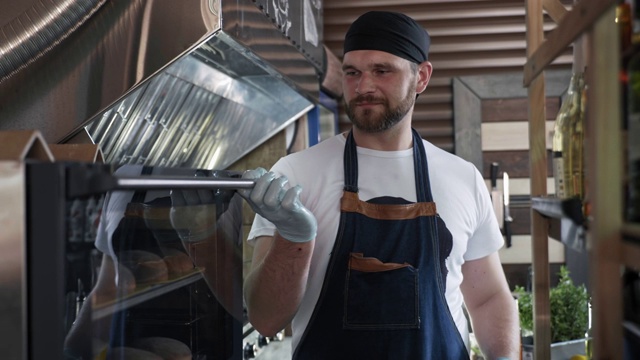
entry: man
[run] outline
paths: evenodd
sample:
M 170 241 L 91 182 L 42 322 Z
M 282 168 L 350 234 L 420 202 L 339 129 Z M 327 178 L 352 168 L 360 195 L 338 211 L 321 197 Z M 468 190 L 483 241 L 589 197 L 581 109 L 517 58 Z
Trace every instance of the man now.
M 306 150 L 289 155 L 276 163 L 270 172 L 260 169 L 247 171 L 243 177 L 256 179 L 255 188 L 239 191 L 257 213 L 249 238 L 255 244 L 252 268 L 245 281 L 245 298 L 250 322 L 264 335 L 272 335 L 292 322 L 294 359 L 469 359 L 468 325 L 463 311 L 463 302 L 471 316 L 474 332 L 485 356 L 490 359 L 519 357 L 519 337 L 517 311 L 506 281 L 497 253 L 503 242 L 483 179 L 473 165 L 422 140 L 410 125 L 416 97 L 427 88 L 433 65 L 428 61 L 429 35 L 412 19 L 400 13 L 370 12 L 361 16 L 350 26 L 345 39 L 343 65 L 343 86 L 345 105 L 353 126 L 350 132 L 338 135 Z

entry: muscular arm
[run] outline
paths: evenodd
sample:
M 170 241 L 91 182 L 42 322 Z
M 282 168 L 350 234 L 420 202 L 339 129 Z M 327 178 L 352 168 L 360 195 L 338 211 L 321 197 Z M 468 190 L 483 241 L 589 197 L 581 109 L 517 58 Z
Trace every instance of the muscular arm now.
M 255 244 L 251 269 L 245 280 L 244 290 L 249 320 L 260 333 L 266 336 L 272 336 L 290 323 L 297 310 L 305 291 L 314 241 L 299 243 L 288 241 L 276 233 L 276 237 L 261 237 L 257 239 Z
M 461 288 L 468 311 L 472 320 L 473 331 L 484 354 L 488 359 L 494 359 L 498 357 L 506 357 L 510 359 L 519 359 L 519 320 L 516 305 L 509 289 L 497 252 L 486 257 L 466 262 L 462 268 L 464 278 Z

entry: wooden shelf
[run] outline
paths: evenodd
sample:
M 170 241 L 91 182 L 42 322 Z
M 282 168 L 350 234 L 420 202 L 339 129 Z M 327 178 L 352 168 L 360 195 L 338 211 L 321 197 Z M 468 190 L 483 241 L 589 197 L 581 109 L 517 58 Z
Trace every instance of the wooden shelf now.
M 560 199 L 556 197 L 549 196 L 547 197 L 532 197 L 532 208 L 535 210 L 548 217 L 559 219 L 567 218 L 577 225 L 582 226 L 585 224 L 585 220 L 582 209 L 582 202 L 578 198 Z
M 535 210 L 548 217 L 559 219 L 565 216 L 562 210 L 561 204 L 561 200 L 557 198 L 553 197 L 532 197 L 532 202 L 531 207 Z
M 586 220 L 583 215 L 582 208 L 582 202 L 577 198 L 566 199 L 564 200 L 551 196 L 545 197 L 533 197 L 531 205 L 532 209 L 549 218 L 558 220 L 560 231 L 557 237 L 551 236 L 550 237 L 560 241 L 571 249 L 581 252 L 586 250 L 586 228 L 585 226 Z M 549 227 L 551 229 L 555 225 L 551 223 Z
M 527 14 L 527 61 L 524 67 L 523 83 L 528 88 L 530 161 L 532 208 L 532 260 L 535 304 L 534 315 L 535 359 L 550 359 L 550 314 L 548 270 L 549 263 L 547 239 L 551 221 L 558 218 L 565 222 L 582 221 L 588 229 L 586 234 L 593 312 L 593 344 L 594 358 L 618 360 L 623 358 L 622 327 L 622 292 L 619 268 L 623 265 L 640 268 L 640 225 L 623 225 L 622 212 L 623 153 L 620 140 L 622 136 L 619 127 L 611 125 L 611 120 L 621 119 L 619 74 L 620 62 L 619 30 L 615 22 L 615 0 L 580 0 L 568 12 L 556 11 L 552 17 L 557 24 L 556 28 L 545 36 L 542 24 L 544 10 L 557 5 L 558 0 L 527 0 L 526 4 Z M 575 66 L 580 72 L 585 65 L 589 81 L 585 125 L 585 161 L 587 194 L 591 208 L 589 220 L 573 217 L 558 199 L 544 197 L 547 193 L 547 164 L 544 71 L 565 49 L 584 35 L 585 39 L 579 43 L 588 44 L 588 52 L 583 52 L 578 43 L 575 44 Z
M 524 67 L 524 86 L 529 86 L 533 80 L 575 40 L 578 36 L 584 32 L 611 6 L 617 2 L 614 0 L 580 0 L 572 10 L 566 13 L 558 24 L 556 28 L 549 33 L 547 38 L 528 59 Z

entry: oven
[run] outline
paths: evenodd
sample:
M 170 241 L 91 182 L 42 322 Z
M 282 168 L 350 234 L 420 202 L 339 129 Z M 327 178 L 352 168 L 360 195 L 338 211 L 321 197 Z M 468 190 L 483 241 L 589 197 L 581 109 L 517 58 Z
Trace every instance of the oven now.
M 243 359 L 270 360 L 282 360 L 291 359 L 292 353 L 291 342 L 291 338 L 286 330 L 282 330 L 272 337 L 267 337 L 261 334 L 246 320 L 243 327 Z
M 242 262 L 242 200 L 235 189 L 254 185 L 250 180 L 242 180 L 235 172 L 126 165 L 115 168 L 111 165 L 58 162 L 25 164 L 26 199 L 25 288 L 26 338 L 23 342 L 31 359 L 102 359 L 159 358 L 186 359 L 243 359 Z M 199 193 L 204 201 L 197 204 L 181 201 Z
M 288 340 L 262 338 L 245 321 L 242 310 L 242 213 L 237 188 L 250 185 L 228 169 L 309 112 L 319 100 L 321 86 L 339 93 L 334 83 L 340 70 L 322 43 L 322 1 L 206 0 L 160 1 L 33 1 L 11 0 L 5 25 L 8 42 L 0 45 L 8 65 L 0 69 L 0 198 L 4 205 L 0 210 L 0 335 L 0 354 L 10 359 L 123 359 L 163 345 L 189 359 L 243 359 L 248 344 L 256 345 L 255 358 L 288 346 Z M 183 217 L 180 228 L 172 221 L 175 194 L 187 190 L 208 191 L 210 203 L 187 209 L 194 215 Z M 77 155 L 63 161 L 49 153 L 53 146 L 87 146 L 99 147 L 103 164 Z M 25 146 L 20 150 L 7 140 L 11 138 Z M 26 128 L 39 134 L 21 137 Z

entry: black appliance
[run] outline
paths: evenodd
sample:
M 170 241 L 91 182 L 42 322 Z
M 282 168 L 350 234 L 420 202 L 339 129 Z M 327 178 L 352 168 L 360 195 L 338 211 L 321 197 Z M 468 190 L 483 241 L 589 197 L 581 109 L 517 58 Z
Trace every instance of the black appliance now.
M 26 163 L 25 177 L 27 200 L 26 272 L 28 335 L 27 345 L 30 359 L 126 359 L 129 353 L 167 351 L 189 353 L 193 359 L 242 359 L 242 201 L 235 189 L 253 186 L 253 182 L 241 179 L 235 172 L 126 165 L 116 168 L 110 165 L 60 162 L 46 163 Z M 194 206 L 179 204 L 179 200 L 199 193 L 206 197 L 206 203 Z

